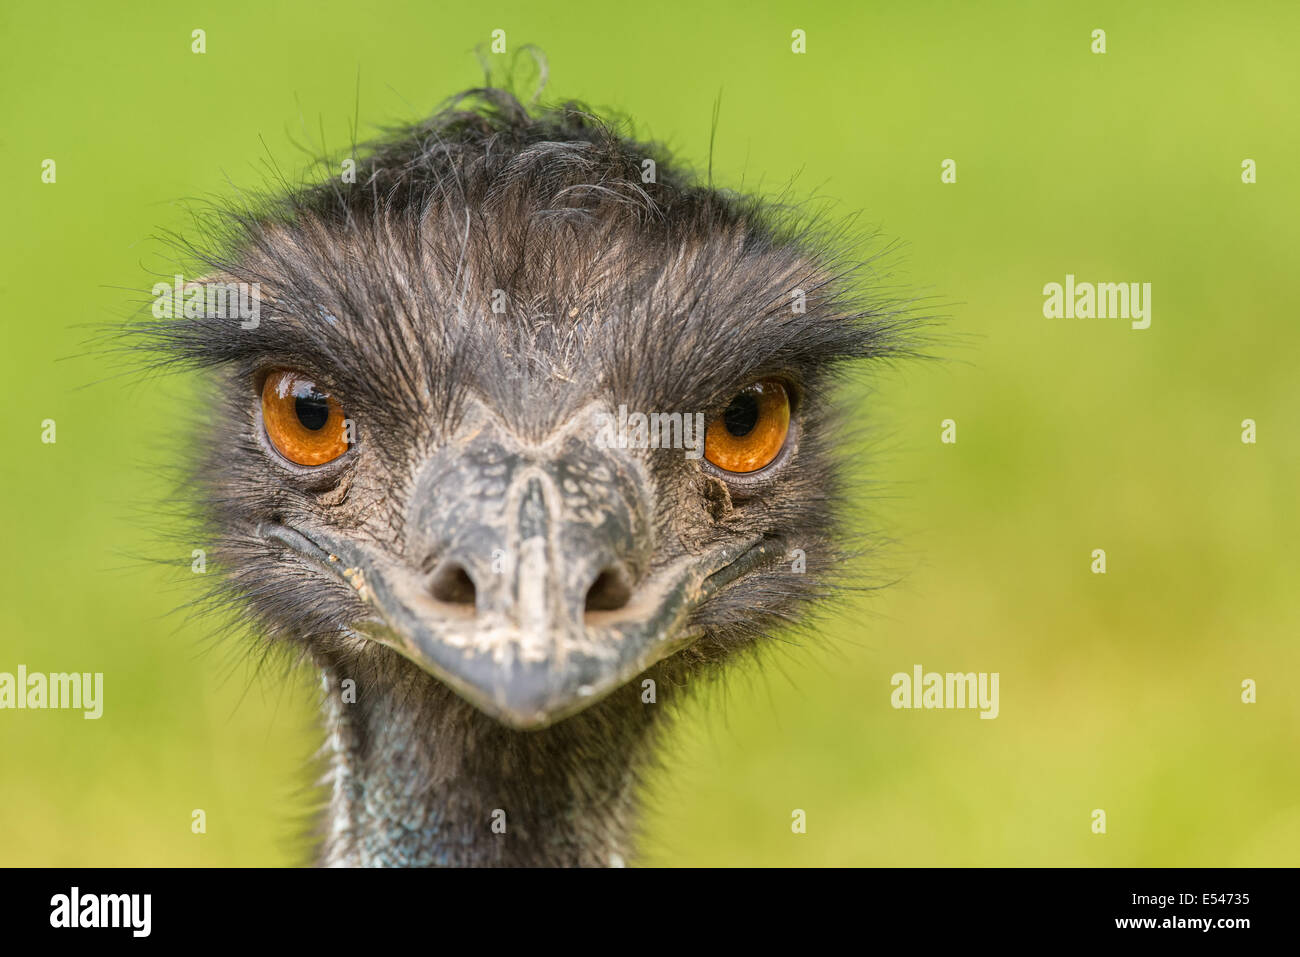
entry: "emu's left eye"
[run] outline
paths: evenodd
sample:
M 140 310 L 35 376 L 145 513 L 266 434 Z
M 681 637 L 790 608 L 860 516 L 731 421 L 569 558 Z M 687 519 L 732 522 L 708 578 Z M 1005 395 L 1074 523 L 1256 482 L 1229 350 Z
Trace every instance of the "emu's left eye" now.
M 731 473 L 748 473 L 758 471 L 772 462 L 784 447 L 790 424 L 790 400 L 786 387 L 778 380 L 761 380 L 738 392 L 723 414 L 709 424 L 706 431 L 704 455 L 714 466 Z
M 303 466 L 323 465 L 341 456 L 348 448 L 344 415 L 340 404 L 331 396 L 319 390 L 311 379 L 291 371 L 277 371 L 268 376 L 263 385 L 261 401 L 266 434 L 278 452 L 291 462 Z

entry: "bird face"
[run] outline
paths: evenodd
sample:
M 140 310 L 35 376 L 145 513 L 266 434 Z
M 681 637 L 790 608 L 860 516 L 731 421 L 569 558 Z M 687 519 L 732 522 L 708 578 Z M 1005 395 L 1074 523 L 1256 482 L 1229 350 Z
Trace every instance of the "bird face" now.
M 269 630 L 345 667 L 394 650 L 508 728 L 540 729 L 582 710 L 672 655 L 713 660 L 760 638 L 821 594 L 839 560 L 832 384 L 843 362 L 889 351 L 893 324 L 848 291 L 841 263 L 809 235 L 776 223 L 760 204 L 681 184 L 662 162 L 659 184 L 642 183 L 640 147 L 578 113 L 527 117 L 518 106 L 436 120 L 375 149 L 350 191 L 326 186 L 294 195 L 273 210 L 240 214 L 229 252 L 206 260 L 223 282 L 257 283 L 263 317 L 250 328 L 212 315 L 153 325 L 148 332 L 166 356 L 210 368 L 218 412 L 205 427 L 196 473 L 227 595 L 256 611 Z
M 453 363 L 459 384 L 448 406 L 412 411 L 392 393 L 389 356 L 373 349 L 330 350 L 344 362 L 289 347 L 270 354 L 297 354 L 298 368 L 254 372 L 249 385 L 229 396 L 252 434 L 226 451 L 227 459 L 245 445 L 246 489 L 231 501 L 255 501 L 269 488 L 281 505 L 254 525 L 267 553 L 293 568 L 294 590 L 346 591 L 348 609 L 335 623 L 347 633 L 395 650 L 503 724 L 520 729 L 545 727 L 589 705 L 707 633 L 701 614 L 715 598 L 758 587 L 769 594 L 794 572 L 784 562 L 790 522 L 779 506 L 800 483 L 802 422 L 793 381 L 772 376 L 736 383 L 708 378 L 641 412 L 614 401 L 608 387 L 572 386 L 573 381 L 611 382 L 620 363 L 636 364 L 638 357 L 588 341 L 567 374 L 559 369 L 554 336 L 546 335 L 504 349 L 546 359 L 552 375 L 531 378 L 498 362 L 466 362 L 494 344 L 479 340 Z M 589 329 L 591 339 L 617 343 L 621 320 Z M 808 534 L 819 521 L 820 502 L 806 503 Z M 416 364 L 430 369 L 437 357 L 423 352 Z M 450 337 L 478 339 L 465 324 Z M 311 326 L 289 318 L 299 332 Z
M 529 438 L 480 397 L 469 397 L 456 429 L 413 466 L 399 516 L 405 548 L 398 553 L 314 517 L 260 524 L 265 540 L 349 587 L 371 612 L 351 627 L 404 655 L 491 716 L 514 728 L 546 726 L 588 705 L 701 636 L 691 616 L 710 597 L 783 557 L 772 530 L 741 526 L 687 551 L 659 545 L 656 512 L 662 494 L 653 476 L 675 471 L 651 466 L 649 453 L 686 460 L 681 449 L 640 447 L 637 435 L 617 437 L 612 414 L 598 400 L 584 405 L 540 437 Z M 757 430 L 760 443 L 771 445 L 772 411 L 757 416 L 743 397 L 730 404 L 731 430 L 725 413 L 708 425 L 735 446 Z M 279 455 L 276 427 L 264 413 L 261 427 Z M 324 418 L 311 408 L 304 410 L 308 427 Z M 362 442 L 354 456 L 367 454 Z

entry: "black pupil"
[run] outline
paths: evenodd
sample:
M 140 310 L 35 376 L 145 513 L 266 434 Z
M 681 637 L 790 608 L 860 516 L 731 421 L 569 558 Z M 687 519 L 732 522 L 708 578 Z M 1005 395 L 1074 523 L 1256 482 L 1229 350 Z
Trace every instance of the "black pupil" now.
M 297 417 L 302 425 L 309 430 L 315 431 L 323 428 L 329 417 L 329 406 L 327 397 L 314 390 L 295 396 L 295 409 Z
M 751 432 L 757 423 L 759 415 L 759 407 L 757 398 L 753 395 L 748 393 L 744 393 L 735 397 L 724 413 L 723 418 L 726 429 L 734 437 L 742 437 Z

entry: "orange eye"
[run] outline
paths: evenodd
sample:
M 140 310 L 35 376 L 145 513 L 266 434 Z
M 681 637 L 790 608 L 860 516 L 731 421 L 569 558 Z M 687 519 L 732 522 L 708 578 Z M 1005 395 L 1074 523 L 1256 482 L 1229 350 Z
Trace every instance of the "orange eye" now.
M 331 396 L 318 390 L 312 380 L 295 372 L 278 370 L 267 377 L 262 389 L 262 410 L 266 433 L 277 450 L 290 461 L 302 466 L 313 466 L 325 464 L 341 456 L 348 448 L 344 416 L 340 404 Z
M 777 380 L 762 380 L 743 389 L 734 397 L 726 410 L 706 428 L 704 455 L 710 463 L 728 472 L 747 473 L 759 470 L 771 463 L 784 446 L 789 429 L 790 415 L 790 401 L 786 388 Z

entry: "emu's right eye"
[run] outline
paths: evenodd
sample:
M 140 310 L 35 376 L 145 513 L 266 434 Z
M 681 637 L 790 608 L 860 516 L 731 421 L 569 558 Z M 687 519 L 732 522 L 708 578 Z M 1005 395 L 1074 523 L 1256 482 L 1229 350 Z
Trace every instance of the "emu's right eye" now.
M 263 384 L 261 400 L 265 429 L 268 437 L 278 452 L 291 462 L 301 466 L 316 466 L 325 464 L 341 456 L 348 448 L 344 415 L 340 404 L 331 396 L 317 389 L 313 381 L 298 373 L 282 370 L 270 374 Z

